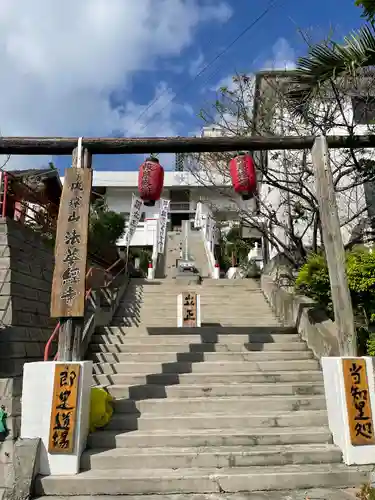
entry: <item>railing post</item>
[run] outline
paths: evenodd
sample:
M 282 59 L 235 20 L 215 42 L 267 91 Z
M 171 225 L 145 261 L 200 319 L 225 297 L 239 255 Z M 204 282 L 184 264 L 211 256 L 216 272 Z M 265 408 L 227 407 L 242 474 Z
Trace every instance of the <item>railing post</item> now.
M 66 169 L 57 225 L 55 249 L 55 265 L 53 279 L 51 302 L 51 316 L 60 318 L 60 328 L 58 349 L 59 361 L 79 361 L 81 357 L 81 349 L 83 322 L 85 311 L 85 283 L 87 258 L 88 225 L 92 179 L 91 165 L 92 157 L 88 149 L 82 149 L 81 138 L 73 153 L 72 168 Z

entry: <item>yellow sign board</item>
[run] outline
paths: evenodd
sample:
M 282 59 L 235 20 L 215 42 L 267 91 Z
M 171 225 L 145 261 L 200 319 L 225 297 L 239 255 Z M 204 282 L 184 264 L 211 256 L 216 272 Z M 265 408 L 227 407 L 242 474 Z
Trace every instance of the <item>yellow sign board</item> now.
M 375 438 L 371 404 L 366 365 L 366 359 L 353 358 L 351 359 L 343 359 L 343 371 L 347 408 L 351 441 L 352 446 L 375 445 Z
M 56 364 L 55 371 L 51 415 L 49 441 L 49 445 L 48 449 L 49 453 L 61 453 L 68 454 L 74 452 L 78 397 L 78 393 L 80 370 L 80 364 Z

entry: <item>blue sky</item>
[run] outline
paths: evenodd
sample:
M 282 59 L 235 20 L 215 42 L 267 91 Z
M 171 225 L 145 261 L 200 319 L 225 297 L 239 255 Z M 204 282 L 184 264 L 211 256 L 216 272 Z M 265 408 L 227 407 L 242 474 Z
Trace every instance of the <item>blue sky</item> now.
M 60 2 L 48 0 L 3 0 L 0 15 L 0 58 L 4 62 L 0 90 L 3 98 L 0 104 L 0 131 L 2 135 L 22 135 L 121 136 L 190 135 L 198 132 L 203 123 L 197 115 L 200 109 L 215 98 L 214 88 L 235 72 L 253 72 L 265 68 L 291 66 L 297 57 L 306 53 L 306 44 L 298 31 L 303 30 L 313 42 L 323 39 L 332 28 L 337 39 L 361 25 L 360 10 L 354 6 L 354 0 L 321 0 L 298 2 L 294 0 L 279 0 L 269 13 L 196 81 L 192 81 L 197 72 L 225 47 L 263 11 L 268 2 L 264 0 L 137 0 L 81 0 L 79 4 L 74 0 Z M 96 156 L 93 167 L 98 170 L 137 170 L 142 157 Z M 47 164 L 48 158 L 13 157 L 10 163 L 12 169 Z M 69 165 L 69 157 L 53 158 L 60 171 Z M 167 156 L 164 165 L 167 169 L 173 168 L 173 156 Z M 145 112 L 146 108 L 156 97 L 160 99 Z M 45 24 L 46 15 L 50 21 Z

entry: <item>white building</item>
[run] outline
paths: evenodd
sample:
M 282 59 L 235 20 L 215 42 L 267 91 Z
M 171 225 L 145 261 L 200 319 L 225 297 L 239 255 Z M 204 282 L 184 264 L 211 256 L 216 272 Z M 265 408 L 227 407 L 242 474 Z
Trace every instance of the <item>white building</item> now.
M 207 187 L 202 186 L 192 173 L 180 171 L 165 171 L 164 180 L 164 187 L 161 197 L 170 200 L 169 229 L 181 228 L 182 220 L 194 221 L 197 206 L 197 202 L 207 201 L 227 211 L 229 202 L 223 197 L 217 195 Z M 138 171 L 95 171 L 93 179 L 93 190 L 104 196 L 109 209 L 128 216 L 131 210 L 132 194 L 138 194 Z M 159 210 L 159 201 L 152 207 L 143 206 L 143 214 L 130 246 L 142 247 L 153 246 L 155 239 L 155 234 Z M 118 241 L 119 247 L 125 244 L 123 239 Z M 226 189 L 224 183 L 221 188 Z

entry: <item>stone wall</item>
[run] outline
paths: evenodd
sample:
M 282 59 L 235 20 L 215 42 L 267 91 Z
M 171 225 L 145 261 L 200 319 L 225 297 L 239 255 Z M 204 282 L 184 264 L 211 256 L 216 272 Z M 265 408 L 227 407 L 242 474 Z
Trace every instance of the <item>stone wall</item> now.
M 45 243 L 37 233 L 15 221 L 0 219 L 0 377 L 15 376 L 22 375 L 23 362 L 28 361 L 35 361 L 42 358 L 45 345 L 51 334 L 56 324 L 56 320 L 50 318 L 49 314 L 53 266 L 53 248 Z
M 43 360 L 44 347 L 52 333 L 57 321 L 50 318 L 49 313 L 53 266 L 53 248 L 45 243 L 39 235 L 16 221 L 8 219 L 0 219 L 0 405 L 4 405 L 8 414 L 7 423 L 9 435 L 0 435 L 0 487 L 11 487 L 13 479 L 12 459 L 13 455 L 13 442 L 19 436 L 20 424 L 20 399 L 22 388 L 22 375 L 24 362 Z
M 264 274 L 261 276 L 261 284 L 262 290 L 273 311 L 276 315 L 285 325 L 289 325 L 295 327 L 302 338 L 313 352 L 317 359 L 319 359 L 324 356 L 339 356 L 339 350 L 338 333 L 335 325 L 327 316 L 320 306 L 311 299 L 306 297 L 295 294 L 292 287 L 283 286 L 274 280 L 274 277 Z

